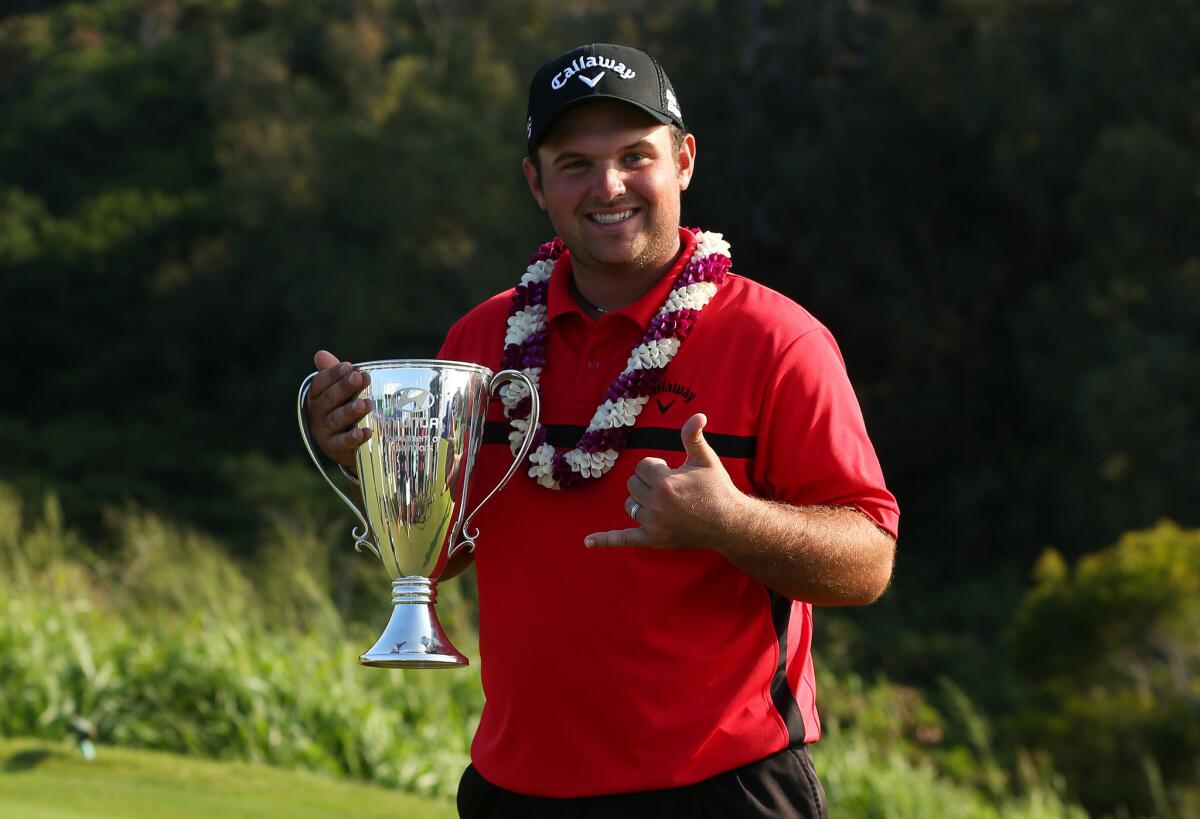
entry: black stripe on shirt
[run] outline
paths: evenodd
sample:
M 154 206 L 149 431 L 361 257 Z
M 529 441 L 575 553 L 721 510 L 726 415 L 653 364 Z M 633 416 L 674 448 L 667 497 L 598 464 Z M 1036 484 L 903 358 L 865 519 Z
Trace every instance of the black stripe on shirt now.
M 768 589 L 775 632 L 778 640 L 779 660 L 771 681 L 770 690 L 773 704 L 780 715 L 787 729 L 789 748 L 804 744 L 806 733 L 803 717 L 794 693 L 790 687 L 786 676 L 788 629 L 793 600 Z
M 679 429 L 666 427 L 637 427 L 631 430 L 626 449 L 644 449 L 677 452 L 684 451 Z M 757 443 L 756 436 L 744 436 L 706 432 L 704 438 L 721 457 L 749 459 L 754 456 Z M 586 426 L 570 425 L 545 425 L 547 442 L 558 449 L 574 447 L 586 430 Z M 507 422 L 490 421 L 485 424 L 484 443 L 508 445 L 508 436 L 511 428 Z

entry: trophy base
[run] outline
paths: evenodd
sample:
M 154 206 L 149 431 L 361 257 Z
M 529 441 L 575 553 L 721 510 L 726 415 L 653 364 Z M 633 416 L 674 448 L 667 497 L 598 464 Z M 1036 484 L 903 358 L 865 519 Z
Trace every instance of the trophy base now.
M 365 666 L 389 668 L 446 668 L 466 666 L 470 661 L 451 644 L 437 619 L 434 603 L 400 603 L 395 605 L 389 623 L 375 645 L 368 651 L 360 656 L 360 663 Z

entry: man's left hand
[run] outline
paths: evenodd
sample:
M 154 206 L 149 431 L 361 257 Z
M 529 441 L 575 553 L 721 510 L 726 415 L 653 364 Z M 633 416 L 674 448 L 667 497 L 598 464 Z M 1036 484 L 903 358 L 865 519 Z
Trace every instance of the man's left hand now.
M 747 514 L 749 498 L 737 489 L 715 452 L 704 439 L 703 429 L 707 421 L 705 414 L 695 414 L 683 425 L 681 435 L 686 457 L 682 465 L 672 470 L 662 458 L 642 458 L 628 482 L 629 497 L 625 503 L 626 514 L 632 512 L 638 527 L 589 534 L 583 542 L 589 547 L 631 546 L 681 549 L 718 548 L 736 531 L 737 521 Z

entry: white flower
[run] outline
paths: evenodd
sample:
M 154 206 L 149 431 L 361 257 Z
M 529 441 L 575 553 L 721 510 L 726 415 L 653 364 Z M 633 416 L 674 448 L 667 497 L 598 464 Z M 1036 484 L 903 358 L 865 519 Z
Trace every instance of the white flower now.
M 730 244 L 724 240 L 722 233 L 708 232 L 700 232 L 696 237 L 696 246 L 694 251 L 693 258 L 701 259 L 714 253 L 726 256 L 730 256 Z
M 501 387 L 501 399 L 507 405 L 514 406 L 525 397 L 530 394 L 529 389 L 525 383 L 521 381 L 512 381 Z M 528 369 L 526 373 L 528 376 Z
M 553 447 L 548 444 L 543 444 L 534 450 L 528 455 L 529 461 L 535 466 L 531 470 L 531 475 L 535 472 L 544 472 L 548 474 L 552 467 L 552 463 L 555 452 Z
M 548 444 L 544 444 L 530 454 L 529 459 L 533 465 L 529 470 L 528 474 L 542 486 L 552 489 L 559 489 L 558 483 L 553 479 L 553 459 L 555 451 L 553 447 Z
M 511 417 L 511 413 L 521 399 L 528 395 L 529 391 L 522 382 L 515 381 L 502 386 L 500 390 L 500 398 L 505 410 L 506 417 Z M 539 384 L 541 368 L 533 367 L 522 370 L 537 390 Z
M 598 406 L 589 424 L 589 429 L 601 429 L 617 426 L 612 421 L 615 404 L 612 400 L 607 400 Z
M 529 265 L 521 279 L 520 283 L 524 285 L 544 281 L 548 279 L 555 263 L 550 260 L 542 260 Z
M 669 337 L 642 344 L 634 348 L 627 363 L 627 370 L 662 368 L 666 366 L 677 352 L 681 343 L 679 339 L 673 337 Z
M 613 450 L 591 453 L 585 453 L 577 448 L 565 454 L 564 458 L 573 471 L 585 478 L 600 477 L 611 469 L 619 454 Z
M 660 312 L 669 313 L 685 308 L 698 310 L 702 310 L 716 293 L 717 287 L 716 283 L 706 281 L 694 283 L 672 291 L 669 295 Z
M 607 400 L 598 407 L 589 426 L 590 429 L 616 428 L 622 426 L 632 426 L 641 410 L 648 401 L 649 396 L 633 398 L 623 398 L 616 401 Z
M 505 345 L 522 343 L 531 335 L 544 329 L 546 324 L 546 305 L 528 305 L 524 308 L 509 316 L 507 323 L 508 328 L 506 332 Z
M 589 456 L 577 448 L 565 453 L 564 458 L 569 467 L 576 473 L 580 473 L 584 478 L 591 478 L 591 462 Z

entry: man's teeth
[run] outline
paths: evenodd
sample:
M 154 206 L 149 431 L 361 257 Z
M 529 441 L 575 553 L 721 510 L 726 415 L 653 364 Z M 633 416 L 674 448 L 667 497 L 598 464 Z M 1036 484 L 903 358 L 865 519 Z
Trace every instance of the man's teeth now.
M 591 218 L 599 223 L 606 224 L 622 221 L 632 216 L 634 211 L 631 209 L 619 213 L 605 214 L 597 213 L 591 214 Z

